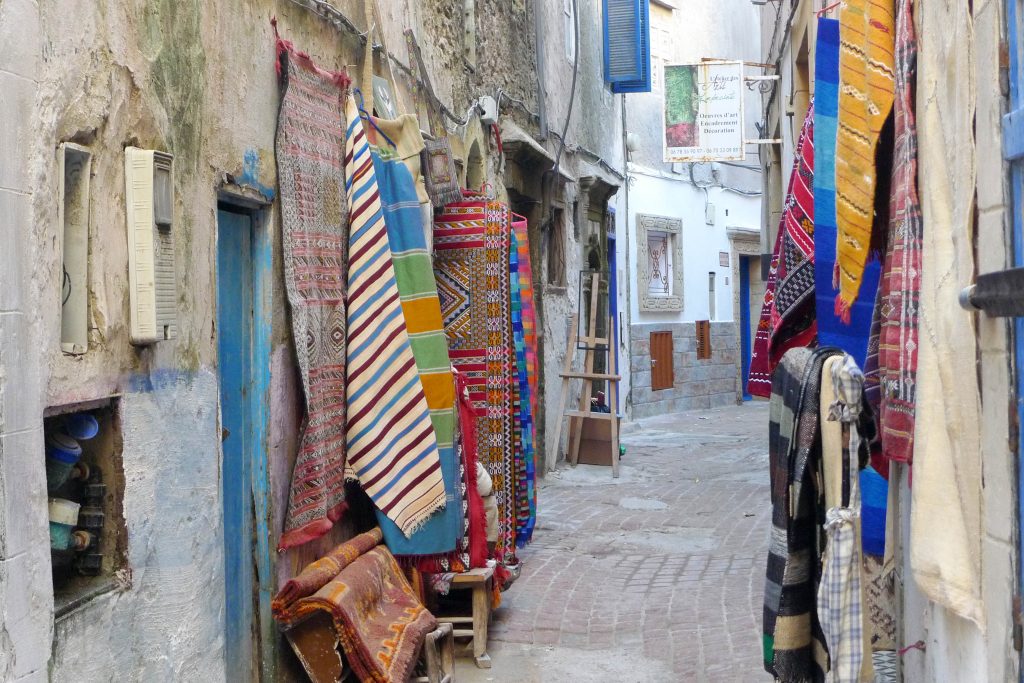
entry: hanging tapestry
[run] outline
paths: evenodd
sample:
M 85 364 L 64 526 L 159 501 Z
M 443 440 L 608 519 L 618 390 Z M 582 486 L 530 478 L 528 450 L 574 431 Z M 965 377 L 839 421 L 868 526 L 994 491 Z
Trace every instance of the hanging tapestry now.
M 861 295 L 842 312 L 837 309 L 836 302 L 839 295 L 839 283 L 834 278 L 837 266 L 837 241 L 839 232 L 837 221 L 837 164 L 840 117 L 840 21 L 822 18 L 818 22 L 815 70 L 815 163 L 814 186 L 815 236 L 815 291 L 818 340 L 821 345 L 835 346 L 851 354 L 859 366 L 866 367 L 867 349 L 880 270 L 879 261 L 873 260 L 858 272 L 858 285 Z M 874 211 L 874 189 L 868 205 L 869 217 Z M 872 146 L 871 164 L 876 160 Z M 870 222 L 865 244 L 870 237 Z
M 917 315 L 920 295 L 922 222 L 917 189 L 917 137 L 915 115 L 915 97 L 917 48 L 911 0 L 898 0 L 896 24 L 896 69 L 895 138 L 889 221 L 889 239 L 882 279 L 883 294 L 880 301 L 879 380 L 882 388 L 880 410 L 882 452 L 885 457 L 902 462 L 911 462 L 914 442 L 918 337 Z
M 522 312 L 523 308 L 521 286 L 522 275 L 520 271 L 518 239 L 514 229 L 510 233 L 510 271 L 511 309 L 516 369 L 515 397 L 518 432 L 518 445 L 515 449 L 516 465 L 516 488 L 517 546 L 522 547 L 531 540 L 534 524 L 531 505 L 535 474 L 532 409 L 526 355 L 526 346 Z
M 455 368 L 466 378 L 472 402 L 480 413 L 476 423 L 476 439 L 479 460 L 485 465 L 492 479 L 499 512 L 499 534 L 496 551 L 499 561 L 515 563 L 516 512 L 515 489 L 513 395 L 512 386 L 515 363 L 511 318 L 509 213 L 506 205 L 472 194 L 465 201 L 448 204 L 435 220 L 434 235 L 435 269 L 450 357 Z
M 814 108 L 813 101 L 806 115 L 796 149 L 794 162 L 768 277 L 763 306 L 754 342 L 746 390 L 752 395 L 766 398 L 770 396 L 772 375 L 783 355 L 791 348 L 811 346 L 816 336 L 814 285 L 815 238 L 813 188 L 815 156 L 814 139 Z
M 836 184 L 837 250 L 834 279 L 839 292 L 834 304 L 835 313 L 845 322 L 850 322 L 850 310 L 860 293 L 871 244 L 877 178 L 875 153 L 883 127 L 893 106 L 895 83 L 895 13 L 894 0 L 845 0 L 840 11 L 839 89 L 835 164 Z M 868 298 L 868 306 L 873 305 L 873 298 Z
M 419 205 L 413 178 L 405 164 L 399 159 L 382 159 L 376 150 L 372 154 L 399 296 L 413 354 L 437 440 L 441 469 L 447 495 L 445 509 L 430 517 L 412 536 L 406 537 L 391 520 L 378 509 L 377 516 L 386 544 L 396 556 L 431 556 L 453 552 L 462 533 L 463 519 L 459 466 L 453 443 L 455 390 L 432 265 L 422 232 Z M 419 567 L 424 571 L 435 571 L 432 565 Z
M 533 277 L 528 232 L 528 222 L 524 217 L 513 214 L 512 225 L 516 236 L 519 262 L 519 279 L 522 304 L 522 315 L 529 387 L 531 400 L 531 414 L 536 417 L 538 408 L 538 352 L 536 310 L 534 298 Z
M 771 539 L 767 563 L 763 618 L 763 652 L 765 670 L 784 681 L 823 681 L 829 667 L 827 650 L 815 607 L 815 597 L 821 574 L 820 557 L 817 552 L 818 520 L 821 506 L 820 471 L 819 409 L 822 366 L 827 358 L 839 352 L 835 349 L 817 349 L 794 348 L 784 356 L 773 378 L 769 430 L 769 468 L 772 511 Z
M 325 612 L 330 616 L 346 659 L 360 680 L 381 683 L 410 680 L 426 635 L 437 627 L 437 621 L 420 601 L 388 549 L 379 544 L 383 535 L 378 528 L 358 536 L 334 549 L 329 555 L 309 565 L 276 596 L 272 604 L 275 619 L 284 624 L 296 624 L 316 612 Z
M 351 95 L 347 101 L 346 184 L 350 220 L 347 347 L 348 465 L 375 505 L 408 537 L 445 504 L 445 489 L 437 443 L 403 315 L 373 161 L 355 100 Z
M 277 45 L 279 73 L 283 90 L 277 129 L 276 154 L 280 193 L 285 284 L 291 311 L 292 329 L 307 409 L 298 454 L 293 470 L 285 526 L 278 545 L 281 550 L 308 542 L 326 533 L 344 512 L 345 414 L 345 291 L 346 215 L 343 194 L 344 119 L 342 105 L 348 83 L 346 74 L 326 72 L 316 67 L 310 58 L 279 37 Z

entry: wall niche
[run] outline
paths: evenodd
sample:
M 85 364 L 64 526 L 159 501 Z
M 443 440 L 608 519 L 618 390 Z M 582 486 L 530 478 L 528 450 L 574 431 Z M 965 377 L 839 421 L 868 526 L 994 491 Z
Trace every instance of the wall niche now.
M 130 586 L 130 573 L 127 564 L 127 537 L 123 514 L 124 478 L 122 460 L 122 441 L 118 398 L 110 398 L 88 403 L 47 408 L 44 420 L 46 468 L 55 616 L 59 618 L 99 595 Z

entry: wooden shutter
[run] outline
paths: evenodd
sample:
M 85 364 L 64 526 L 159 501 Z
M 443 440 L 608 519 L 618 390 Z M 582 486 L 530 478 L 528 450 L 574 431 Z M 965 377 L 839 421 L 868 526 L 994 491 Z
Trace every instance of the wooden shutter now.
M 697 360 L 708 360 L 712 358 L 711 336 L 710 332 L 711 330 L 709 321 L 696 321 Z
M 674 388 L 673 347 L 672 332 L 665 332 L 651 332 L 650 337 L 651 381 L 652 391 L 664 390 Z
M 611 84 L 612 93 L 651 92 L 651 65 L 650 42 L 649 0 L 603 0 L 605 80 Z

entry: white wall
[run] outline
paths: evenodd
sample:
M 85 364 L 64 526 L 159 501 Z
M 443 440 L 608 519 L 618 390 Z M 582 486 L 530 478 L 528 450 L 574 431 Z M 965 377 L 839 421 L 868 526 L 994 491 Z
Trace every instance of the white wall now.
M 679 218 L 683 222 L 682 242 L 684 283 L 683 294 L 683 310 L 679 312 L 640 312 L 635 267 L 629 270 L 632 290 L 631 313 L 633 324 L 653 322 L 689 322 L 709 319 L 708 272 L 716 272 L 716 321 L 731 321 L 733 317 L 733 291 L 739 284 L 732 281 L 732 266 L 720 266 L 719 252 L 731 253 L 731 247 L 726 227 L 756 228 L 760 222 L 760 197 L 743 196 L 721 188 L 712 188 L 706 193 L 685 180 L 631 165 L 631 181 L 629 201 L 630 223 L 629 263 L 636 264 L 645 256 L 637 254 L 637 213 L 643 213 Z M 705 219 L 706 200 L 715 206 L 715 224 L 708 225 Z

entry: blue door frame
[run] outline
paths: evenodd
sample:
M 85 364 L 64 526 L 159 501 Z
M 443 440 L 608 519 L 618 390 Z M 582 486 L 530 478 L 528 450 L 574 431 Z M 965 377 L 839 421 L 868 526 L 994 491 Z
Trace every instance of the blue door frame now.
M 217 213 L 217 311 L 218 361 L 220 382 L 222 459 L 221 474 L 225 564 L 225 652 L 227 680 L 275 680 L 277 639 L 270 609 L 274 571 L 271 538 L 267 450 L 267 426 L 269 422 L 272 245 L 269 231 L 257 213 L 222 204 Z
M 744 400 L 751 400 L 752 396 L 747 392 L 747 378 L 749 374 L 752 350 L 751 346 L 750 293 L 750 269 L 752 257 L 739 255 L 740 286 L 741 366 L 741 379 L 742 395 Z
M 1004 157 L 1010 162 L 1011 172 L 1014 267 L 1024 267 L 1024 71 L 1024 56 L 1021 41 L 1024 29 L 1021 24 L 1024 19 L 1024 0 L 1006 0 L 1007 32 L 1010 61 L 1010 110 L 1003 120 Z M 1024 358 L 1024 319 L 1017 317 L 1014 321 L 1015 368 L 1018 429 L 1018 487 L 1017 491 L 1018 509 L 1018 553 L 1023 549 L 1020 539 L 1024 524 L 1024 460 L 1021 447 L 1024 424 L 1024 374 L 1021 369 Z M 1020 583 L 1017 588 L 1018 597 L 1024 592 L 1024 555 L 1018 554 L 1018 570 L 1020 574 Z M 1024 667 L 1022 667 L 1022 680 L 1024 680 Z

